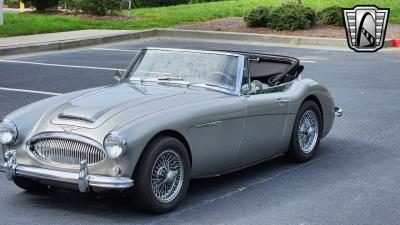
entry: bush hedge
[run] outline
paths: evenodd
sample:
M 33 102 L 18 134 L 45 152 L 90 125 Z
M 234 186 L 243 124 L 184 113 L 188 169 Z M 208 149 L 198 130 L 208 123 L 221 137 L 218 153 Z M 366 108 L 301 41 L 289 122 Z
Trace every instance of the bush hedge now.
M 10 8 L 19 8 L 20 6 L 19 0 L 5 0 L 4 3 L 4 5 L 8 6 Z
M 268 26 L 268 24 L 270 17 L 270 8 L 262 6 L 260 6 L 252 9 L 245 13 L 244 18 L 244 20 L 247 26 L 250 27 L 264 27 Z
M 189 3 L 199 3 L 210 2 L 225 1 L 227 0 L 189 0 Z
M 166 6 L 182 4 L 186 4 L 189 3 L 190 0 L 132 0 L 132 3 L 134 7 L 151 7 Z
M 276 8 L 271 12 L 270 16 L 270 20 L 269 27 L 278 30 L 291 30 L 304 29 L 308 29 L 313 26 L 316 22 L 316 14 L 314 10 L 308 7 L 302 5 L 290 3 L 288 4 L 284 4 Z
M 59 0 L 23 0 L 23 2 L 29 5 L 31 5 L 36 8 L 36 10 L 40 11 L 45 10 L 51 8 L 57 8 L 59 4 Z
M 318 17 L 321 22 L 328 24 L 337 26 L 341 26 L 344 25 L 343 18 L 343 12 L 341 7 L 337 6 L 333 6 L 326 8 L 318 13 Z
M 121 0 L 79 0 L 78 2 L 78 6 L 84 13 L 94 15 L 98 15 L 103 16 L 108 14 L 112 14 L 114 10 L 120 9 L 122 2 Z
M 310 26 L 312 27 L 316 25 L 317 21 L 317 15 L 316 11 L 309 7 L 304 7 L 304 11 L 306 18 L 306 19 L 310 21 Z

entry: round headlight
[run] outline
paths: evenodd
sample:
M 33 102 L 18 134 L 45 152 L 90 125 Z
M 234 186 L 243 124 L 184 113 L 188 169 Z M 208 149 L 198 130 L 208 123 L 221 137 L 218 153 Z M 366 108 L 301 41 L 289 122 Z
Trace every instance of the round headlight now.
M 18 133 L 17 128 L 13 121 L 12 121 L 8 119 L 5 119 L 0 122 L 0 143 L 7 145 L 12 144 L 16 141 Z
M 127 142 L 125 138 L 119 133 L 115 131 L 113 131 L 106 136 L 104 140 L 104 144 L 105 150 L 109 157 L 113 159 L 115 159 L 121 157 L 126 153 L 127 149 Z

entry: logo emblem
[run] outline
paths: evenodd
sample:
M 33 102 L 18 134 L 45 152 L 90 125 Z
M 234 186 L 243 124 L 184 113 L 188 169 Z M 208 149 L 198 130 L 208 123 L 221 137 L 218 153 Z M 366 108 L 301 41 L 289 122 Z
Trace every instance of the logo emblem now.
M 390 9 L 379 9 L 375 6 L 357 6 L 352 9 L 343 9 L 343 13 L 345 22 L 348 45 L 350 48 L 357 52 L 375 52 L 382 48 L 384 44 L 387 25 Z
M 80 129 L 80 127 L 69 125 L 60 125 L 61 128 L 66 132 L 70 132 L 74 130 Z

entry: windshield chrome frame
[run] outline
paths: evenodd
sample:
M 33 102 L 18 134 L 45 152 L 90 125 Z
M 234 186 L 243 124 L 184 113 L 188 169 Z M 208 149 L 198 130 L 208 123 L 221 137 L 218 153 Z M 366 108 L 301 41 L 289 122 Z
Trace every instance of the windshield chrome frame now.
M 216 86 L 200 85 L 193 84 L 193 86 L 197 86 L 206 88 L 214 90 L 233 95 L 240 95 L 244 70 L 245 56 L 240 54 L 232 53 L 228 52 L 216 51 L 192 50 L 188 49 L 162 48 L 156 48 L 151 47 L 147 48 L 144 48 L 140 50 L 129 66 L 124 76 L 124 80 L 130 79 L 129 75 L 138 61 L 144 53 L 148 50 L 159 50 L 163 51 L 184 52 L 202 53 L 209 54 L 216 54 L 232 56 L 238 57 L 238 64 L 236 78 L 236 82 L 235 87 L 231 88 L 227 88 L 223 86 L 216 85 Z M 168 81 L 168 83 L 179 83 L 179 81 Z M 166 81 L 157 81 L 160 83 L 166 83 Z M 140 78 L 135 79 L 140 81 Z

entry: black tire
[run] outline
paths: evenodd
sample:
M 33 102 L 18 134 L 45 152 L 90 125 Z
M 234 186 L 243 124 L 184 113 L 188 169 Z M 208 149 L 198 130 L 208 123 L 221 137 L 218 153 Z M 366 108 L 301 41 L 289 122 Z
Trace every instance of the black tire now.
M 177 208 L 177 207 L 184 197 L 188 188 L 190 177 L 190 160 L 186 147 L 178 140 L 171 137 L 162 136 L 155 139 L 147 146 L 134 173 L 133 177 L 135 185 L 129 195 L 135 203 L 138 201 L 138 206 L 148 212 L 160 214 L 169 212 Z M 168 152 L 171 153 L 175 156 L 179 156 L 183 171 L 183 179 L 181 183 L 180 189 L 177 193 L 174 198 L 167 202 L 160 201 L 153 192 L 152 185 L 152 180 L 153 166 L 158 158 L 163 154 Z M 175 174 L 173 180 L 175 181 Z M 165 181 L 167 179 L 165 175 Z
M 31 193 L 38 192 L 46 192 L 50 191 L 50 190 L 49 186 L 45 185 L 28 178 L 20 177 L 15 177 L 13 180 L 16 185 L 22 189 L 26 190 L 28 192 L 33 192 Z
M 317 104 L 313 101 L 305 101 L 301 106 L 295 120 L 291 138 L 291 141 L 289 149 L 287 153 L 288 158 L 292 161 L 297 162 L 305 162 L 311 160 L 314 156 L 317 153 L 322 134 L 322 119 L 321 112 Z M 310 115 L 309 113 L 310 111 L 314 113 L 318 122 L 318 133 L 316 141 L 314 145 L 310 145 L 310 148 L 306 149 L 308 151 L 302 150 L 299 137 L 299 132 L 300 134 L 299 128 L 301 121 L 306 112 Z M 315 142 L 310 142 L 313 143 Z

